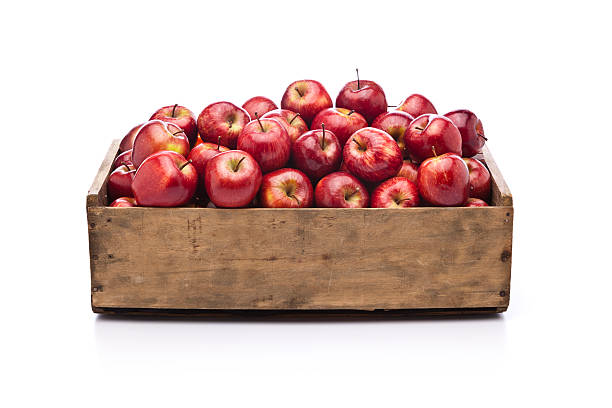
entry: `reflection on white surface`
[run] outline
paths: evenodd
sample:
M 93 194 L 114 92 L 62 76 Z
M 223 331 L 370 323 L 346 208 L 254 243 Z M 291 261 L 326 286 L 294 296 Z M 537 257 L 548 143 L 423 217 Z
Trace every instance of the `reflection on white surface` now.
M 296 370 L 318 372 L 323 366 L 328 374 L 336 367 L 346 374 L 357 373 L 363 368 L 399 364 L 406 368 L 399 370 L 405 374 L 452 374 L 452 372 L 441 373 L 440 368 L 449 359 L 455 361 L 453 367 L 462 373 L 476 361 L 485 362 L 505 358 L 506 326 L 504 317 L 495 315 L 486 317 L 373 321 L 308 321 L 302 322 L 205 320 L 197 319 L 152 319 L 97 316 L 95 323 L 95 342 L 100 362 L 137 362 L 145 364 L 154 358 L 155 363 L 170 363 L 186 368 L 208 369 L 212 372 L 233 371 L 261 373 L 263 367 L 273 367 L 279 372 Z M 494 364 L 490 364 L 485 373 L 489 375 Z

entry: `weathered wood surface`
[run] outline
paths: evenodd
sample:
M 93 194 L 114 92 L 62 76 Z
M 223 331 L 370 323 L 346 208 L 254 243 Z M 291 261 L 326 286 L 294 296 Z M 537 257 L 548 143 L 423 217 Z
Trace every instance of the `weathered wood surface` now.
M 111 168 L 119 149 L 120 141 L 119 139 L 115 139 L 111 144 L 94 180 L 88 192 L 87 199 L 87 207 L 94 206 L 100 206 L 107 205 L 107 194 L 106 187 Z
M 302 209 L 112 208 L 106 207 L 105 183 L 119 144 L 115 140 L 88 194 L 87 207 L 90 245 L 92 305 L 94 311 L 104 313 L 148 313 L 153 310 L 215 311 L 282 310 L 396 310 L 419 309 L 430 316 L 435 309 L 444 309 L 441 314 L 453 314 L 462 309 L 498 312 L 506 310 L 509 301 L 513 211 L 511 206 L 478 208 L 351 209 Z M 512 203 L 511 195 L 487 149 L 484 159 L 493 174 L 494 196 L 498 203 Z
M 215 309 L 401 309 L 422 308 L 503 307 L 508 303 L 512 220 L 512 209 L 504 207 L 472 208 L 417 208 L 408 210 L 370 209 L 308 209 L 300 210 L 249 209 L 233 210 L 189 208 L 163 209 L 90 207 L 88 211 L 92 270 L 93 305 L 99 307 Z
M 483 160 L 486 164 L 491 174 L 492 182 L 492 195 L 491 197 L 492 205 L 499 206 L 513 206 L 513 200 L 512 195 L 488 147 L 485 145 L 482 150 L 483 154 Z

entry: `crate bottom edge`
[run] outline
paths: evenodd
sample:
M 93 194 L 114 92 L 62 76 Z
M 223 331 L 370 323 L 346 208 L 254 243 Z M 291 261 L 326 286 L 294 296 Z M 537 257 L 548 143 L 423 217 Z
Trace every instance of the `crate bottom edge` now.
M 415 317 L 474 316 L 496 316 L 506 311 L 507 307 L 444 308 L 400 309 L 382 309 L 368 310 L 346 309 L 298 310 L 260 309 L 172 309 L 138 308 L 98 307 L 92 306 L 92 312 L 110 317 L 139 317 L 194 318 L 217 320 L 320 320 L 369 319 L 398 319 Z

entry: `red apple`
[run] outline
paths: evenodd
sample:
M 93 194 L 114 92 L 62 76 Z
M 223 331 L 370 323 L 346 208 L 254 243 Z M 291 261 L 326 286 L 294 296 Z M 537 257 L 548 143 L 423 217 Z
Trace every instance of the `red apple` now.
M 418 167 L 415 163 L 410 160 L 403 160 L 402 166 L 395 177 L 403 177 L 407 178 L 411 181 L 416 184 L 417 182 Z
M 153 120 L 144 124 L 138 133 L 134 141 L 134 146 L 132 152 L 132 162 L 137 169 L 145 159 L 155 153 L 162 151 L 174 151 L 186 157 L 190 151 L 189 142 L 183 130 L 176 125 L 158 120 Z
M 408 129 L 410 124 L 414 119 L 411 115 L 405 112 L 397 110 L 392 110 L 394 111 L 387 112 L 380 115 L 372 122 L 372 127 L 380 129 L 391 135 L 398 145 L 404 156 L 408 154 L 406 149 L 405 138 L 405 134 Z
M 131 150 L 133 147 L 134 140 L 140 129 L 144 124 L 145 123 L 142 123 L 132 128 L 122 139 L 120 143 L 119 149 L 122 153 L 128 150 Z
M 418 172 L 418 187 L 421 197 L 429 203 L 436 206 L 463 206 L 466 202 L 468 198 L 469 188 L 469 171 L 467 166 L 460 156 L 450 153 L 444 154 L 427 159 L 420 165 Z
M 300 116 L 300 114 L 289 110 L 283 109 L 275 109 L 265 114 L 260 118 L 273 118 L 279 121 L 283 125 L 284 125 L 291 139 L 292 143 L 296 141 L 302 134 L 308 131 L 308 127 L 304 121 Z
M 419 197 L 418 190 L 415 184 L 407 178 L 403 177 L 394 177 L 383 182 L 373 191 L 371 201 L 371 208 L 402 208 L 415 207 L 419 205 Z
M 412 121 L 405 136 L 405 143 L 410 156 L 416 162 L 421 162 L 428 158 L 446 153 L 453 153 L 461 156 L 461 136 L 459 131 L 455 125 L 447 118 L 443 116 L 432 114 L 425 114 Z
M 425 97 L 419 94 L 412 94 L 407 98 L 399 105 L 397 109 L 408 113 L 415 118 L 416 118 L 424 114 L 438 114 L 433 104 Z
M 268 112 L 269 112 L 278 108 L 274 102 L 268 98 L 261 96 L 256 96 L 246 101 L 242 106 L 243 109 L 246 110 L 251 118 L 255 118 L 257 112 L 259 117 L 261 117 Z
M 281 100 L 281 108 L 290 110 L 300 114 L 303 120 L 309 125 L 318 112 L 333 106 L 332 101 L 328 93 L 320 82 L 313 80 L 300 80 L 292 83 L 288 86 Z
M 107 186 L 108 195 L 110 200 L 114 200 L 120 197 L 127 196 L 129 197 L 133 195 L 132 190 L 132 184 L 136 170 L 133 165 L 123 164 L 123 165 L 114 170 L 109 176 Z
M 184 205 L 192 198 L 196 189 L 197 181 L 197 172 L 194 166 L 182 155 L 173 151 L 163 151 L 154 154 L 145 159 L 135 174 L 132 186 L 134 197 L 140 206 L 167 207 L 172 207 Z
M 466 110 L 455 110 L 444 115 L 452 121 L 459 130 L 462 138 L 462 152 L 464 157 L 471 157 L 481 152 L 481 150 L 487 139 L 484 135 L 484 131 L 482 123 L 473 112 Z
M 203 202 L 207 201 L 204 179 L 206 165 L 210 159 L 220 153 L 231 150 L 229 148 L 216 144 L 206 142 L 196 145 L 190 152 L 188 158 L 196 169 L 198 175 L 198 179 L 196 193 L 194 197 L 198 200 Z
M 229 148 L 216 144 L 206 142 L 198 145 L 193 149 L 190 152 L 187 158 L 188 158 L 196 169 L 199 179 L 203 180 L 206 165 L 210 159 L 220 153 L 231 150 Z
M 124 164 L 128 164 L 132 165 L 132 149 L 125 151 L 117 156 L 113 164 L 113 169 L 115 169 Z
M 469 197 L 465 205 L 465 207 L 485 207 L 489 205 L 484 201 L 480 199 Z
M 385 94 L 382 88 L 376 82 L 365 80 L 360 80 L 357 71 L 357 80 L 348 82 L 341 90 L 336 99 L 336 107 L 354 110 L 362 115 L 368 123 L 372 123 L 375 118 L 386 111 L 388 106 Z
M 238 139 L 237 148 L 250 154 L 258 163 L 263 173 L 267 173 L 285 166 L 289 160 L 291 151 L 291 140 L 283 125 L 275 119 L 264 119 L 256 118 L 244 127 Z
M 311 130 L 322 128 L 322 124 L 325 124 L 326 129 L 334 134 L 343 148 L 346 142 L 355 131 L 368 126 L 367 122 L 363 116 L 355 111 L 342 108 L 328 108 L 318 113 L 312 121 Z
M 171 123 L 177 126 L 183 130 L 189 142 L 190 148 L 194 147 L 197 141 L 198 133 L 195 116 L 192 111 L 185 107 L 177 104 L 174 105 L 166 106 L 159 109 L 151 116 L 150 120 L 158 119 L 168 123 Z
M 137 203 L 135 199 L 131 197 L 120 197 L 113 201 L 110 205 L 110 207 L 136 207 Z
M 317 180 L 326 175 L 337 170 L 340 164 L 342 148 L 333 132 L 326 130 L 324 125 L 323 129 L 312 130 L 305 133 L 296 140 L 292 147 L 292 158 L 294 166 L 302 171 L 310 178 Z
M 476 159 L 470 158 L 465 158 L 463 159 L 467 166 L 469 171 L 469 197 L 478 198 L 484 201 L 489 201 L 491 196 L 491 178 L 489 170 L 481 162 Z
M 313 202 L 313 188 L 311 183 L 307 176 L 300 171 L 295 169 L 283 168 L 267 174 L 263 177 L 260 194 L 260 202 L 261 206 L 269 208 L 302 208 L 311 207 Z
M 402 154 L 395 140 L 387 133 L 379 129 L 369 127 L 358 130 L 354 133 L 347 142 L 343 150 L 343 159 L 350 172 L 361 179 L 367 182 L 378 182 L 386 179 L 395 176 L 402 166 Z
M 260 187 L 262 179 L 262 172 L 256 160 L 247 152 L 240 150 L 231 150 L 217 155 L 210 159 L 206 167 L 204 180 L 207 194 L 211 201 L 218 207 L 226 207 L 231 208 L 248 206 L 255 197 Z
M 236 148 L 238 137 L 243 128 L 251 119 L 247 111 L 229 102 L 217 102 L 205 107 L 198 117 L 197 124 L 200 137 L 205 142 L 217 143 L 220 136 L 221 138 L 219 143 L 232 149 Z
M 366 187 L 354 176 L 349 173 L 343 172 L 336 172 L 323 177 L 318 183 L 315 190 L 315 200 L 318 207 L 329 208 L 363 208 L 368 206 L 369 202 L 369 196 Z

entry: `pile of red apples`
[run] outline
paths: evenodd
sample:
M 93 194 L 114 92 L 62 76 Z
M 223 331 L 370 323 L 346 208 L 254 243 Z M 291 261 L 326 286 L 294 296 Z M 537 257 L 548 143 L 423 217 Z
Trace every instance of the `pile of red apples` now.
M 428 98 L 418 94 L 409 95 L 397 108 L 390 110 L 383 90 L 376 82 L 357 79 L 346 84 L 337 96 L 335 106 L 323 85 L 315 80 L 300 80 L 289 85 L 281 99 L 281 109 L 270 99 L 260 96 L 249 99 L 240 107 L 228 102 L 217 102 L 206 106 L 197 118 L 188 108 L 178 105 L 170 105 L 157 110 L 148 121 L 135 127 L 123 138 L 108 181 L 108 195 L 113 207 L 151 206 L 158 207 L 188 206 L 233 208 L 248 207 L 295 208 L 315 207 L 338 208 L 406 208 L 420 206 L 487 206 L 492 191 L 489 170 L 473 156 L 480 153 L 486 140 L 481 121 L 470 110 L 456 110 L 440 116 Z

